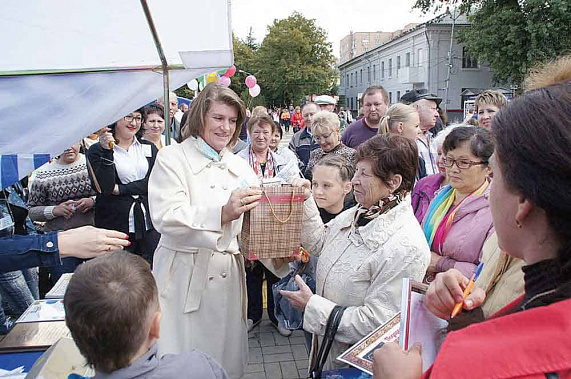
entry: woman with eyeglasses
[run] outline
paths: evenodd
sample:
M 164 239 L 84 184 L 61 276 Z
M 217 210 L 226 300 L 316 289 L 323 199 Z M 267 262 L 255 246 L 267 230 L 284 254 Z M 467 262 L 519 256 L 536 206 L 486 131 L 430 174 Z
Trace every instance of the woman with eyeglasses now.
M 93 186 L 97 191 L 95 206 L 95 226 L 103 228 L 121 231 L 129 235 L 130 246 L 125 249 L 131 252 L 141 256 L 152 264 L 153 254 L 161 235 L 154 229 L 150 216 L 147 196 L 149 176 L 154 164 L 159 149 L 151 142 L 137 138 L 136 134 L 141 128 L 144 112 L 139 109 L 120 119 L 108 128 L 104 128 L 99 137 L 99 142 L 90 147 L 86 156 L 91 166 L 90 173 Z
M 493 232 L 493 224 L 488 199 L 490 183 L 489 176 L 490 172 L 489 161 L 494 149 L 490 131 L 476 127 L 458 127 L 450 132 L 444 141 L 442 163 L 445 168 L 449 184 L 441 189 L 432 200 L 422 223 L 423 230 L 431 250 L 431 259 L 425 280 L 430 283 L 436 274 L 454 268 L 470 278 L 480 260 L 482 248 L 486 240 Z
M 342 155 L 354 169 L 356 162 L 356 150 L 346 146 L 341 141 L 340 122 L 338 116 L 334 113 L 327 111 L 318 111 L 313 117 L 311 126 L 311 130 L 314 139 L 320 146 L 311 152 L 309 161 L 304 173 L 304 175 L 310 182 L 312 179 L 312 171 L 317 162 L 323 157 L 329 154 Z

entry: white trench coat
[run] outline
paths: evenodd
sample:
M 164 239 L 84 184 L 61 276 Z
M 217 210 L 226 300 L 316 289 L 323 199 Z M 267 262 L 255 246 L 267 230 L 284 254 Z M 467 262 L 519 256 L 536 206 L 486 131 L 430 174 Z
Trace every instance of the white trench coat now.
M 223 366 L 230 378 L 240 378 L 243 374 L 248 358 L 246 318 L 247 300 L 245 282 L 244 260 L 239 251 L 237 237 L 241 230 L 242 217 L 221 227 L 221 209 L 227 202 L 233 190 L 258 183 L 255 173 L 244 160 L 226 150 L 220 162 L 214 162 L 205 157 L 197 148 L 196 139 L 191 137 L 179 144 L 165 147 L 159 153 L 149 181 L 149 201 L 151 217 L 155 227 L 162 235 L 154 256 L 154 273 L 158 287 L 162 314 L 159 350 L 161 355 L 168 353 L 177 354 L 197 349 L 207 353 Z

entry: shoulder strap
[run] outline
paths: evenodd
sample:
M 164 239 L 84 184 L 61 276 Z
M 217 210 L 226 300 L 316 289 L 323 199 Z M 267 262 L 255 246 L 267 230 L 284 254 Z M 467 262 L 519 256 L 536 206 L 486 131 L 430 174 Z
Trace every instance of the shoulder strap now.
M 326 362 L 333 342 L 343 314 L 346 308 L 342 306 L 335 306 L 330 315 L 327 322 L 324 338 L 319 350 L 316 360 L 315 360 L 311 369 L 309 379 L 320 379 L 323 368 Z

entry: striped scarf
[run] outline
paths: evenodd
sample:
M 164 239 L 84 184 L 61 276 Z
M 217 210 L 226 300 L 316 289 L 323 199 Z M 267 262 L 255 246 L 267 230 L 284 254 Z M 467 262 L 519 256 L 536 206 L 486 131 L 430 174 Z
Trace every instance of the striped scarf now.
M 402 202 L 405 197 L 407 193 L 406 189 L 401 191 L 393 194 L 391 194 L 386 198 L 379 201 L 378 205 L 373 205 L 368 209 L 360 205 L 355 215 L 354 222 L 355 226 L 363 226 L 367 224 L 379 216 L 387 212 L 395 207 Z
M 489 181 L 486 180 L 482 185 L 453 207 L 452 205 L 456 196 L 457 191 L 449 185 L 443 188 L 430 204 L 428 211 L 423 223 L 423 230 L 428 243 L 432 251 L 442 255 L 442 246 L 452 226 L 454 217 L 460 206 L 465 200 L 474 195 L 479 196 L 483 194 L 489 185 Z

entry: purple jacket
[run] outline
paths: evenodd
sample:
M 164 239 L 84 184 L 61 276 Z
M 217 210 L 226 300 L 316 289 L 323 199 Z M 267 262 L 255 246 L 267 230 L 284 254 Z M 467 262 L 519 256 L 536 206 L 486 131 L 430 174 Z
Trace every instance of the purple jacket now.
M 419 180 L 414 187 L 412 195 L 412 204 L 415 215 L 420 224 L 422 222 L 431 202 L 434 198 L 436 193 L 440 187 L 445 177 L 444 174 L 439 173 L 433 175 L 427 176 Z
M 461 205 L 454 217 L 452 226 L 445 240 L 442 248 L 443 256 L 438 262 L 437 267 L 438 272 L 444 272 L 451 268 L 455 268 L 468 278 L 472 275 L 480 261 L 483 246 L 488 237 L 494 232 L 493 224 L 489 202 L 486 198 L 489 193 L 491 184 L 481 196 L 472 196 L 466 199 Z

